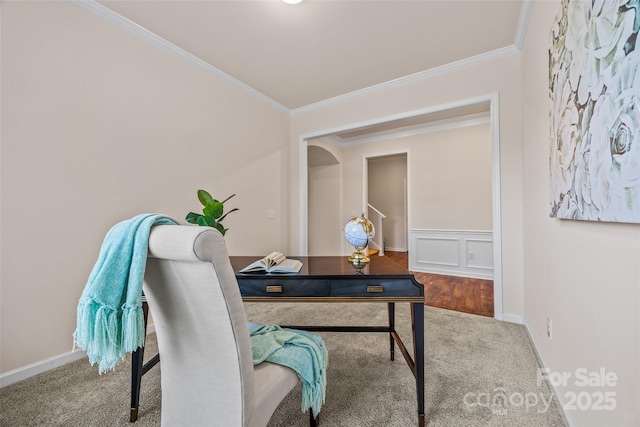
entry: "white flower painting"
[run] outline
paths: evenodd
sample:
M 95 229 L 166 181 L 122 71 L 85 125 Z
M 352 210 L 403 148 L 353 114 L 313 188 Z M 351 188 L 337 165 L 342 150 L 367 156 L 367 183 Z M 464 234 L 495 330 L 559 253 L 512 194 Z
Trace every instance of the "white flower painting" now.
M 551 105 L 550 122 L 550 169 L 551 217 L 570 219 L 640 223 L 640 44 L 637 40 L 640 27 L 640 0 L 564 0 L 552 28 L 549 55 L 549 85 Z

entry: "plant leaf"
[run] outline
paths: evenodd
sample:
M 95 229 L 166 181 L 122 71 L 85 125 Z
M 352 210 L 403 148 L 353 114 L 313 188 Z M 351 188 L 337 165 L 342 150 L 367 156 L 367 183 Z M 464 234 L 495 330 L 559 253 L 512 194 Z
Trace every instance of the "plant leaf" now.
M 201 189 L 199 189 L 197 193 L 199 201 L 200 201 L 203 206 L 207 206 L 207 205 L 212 203 L 216 200 L 206 191 Z
M 200 216 L 197 221 L 199 226 L 204 226 L 217 227 L 217 223 L 214 218 L 210 216 L 204 215 L 205 216 Z
M 228 197 L 223 201 L 221 202 L 223 203 L 227 202 L 227 201 L 236 195 L 237 194 L 232 194 L 232 195 Z
M 220 233 L 224 236 L 226 232 L 229 229 L 226 229 L 218 222 L 215 227 Z
M 218 219 L 218 222 L 221 222 L 229 213 L 239 210 L 238 208 L 234 208 L 228 212 Z
M 203 206 L 202 215 L 193 212 L 189 212 L 186 217 L 188 223 L 217 228 L 223 236 L 229 228 L 225 228 L 219 223 L 230 213 L 240 209 L 235 208 L 226 213 L 224 211 L 224 203 L 236 195 L 237 194 L 233 194 L 221 202 L 212 197 L 210 193 L 200 188 L 197 193 L 199 201 Z
M 189 212 L 186 217 L 186 221 L 192 224 L 198 224 L 198 218 L 202 216 L 202 215 L 193 212 Z
M 216 219 L 220 217 L 222 215 L 223 211 L 223 203 L 220 202 L 216 200 L 211 201 L 213 202 L 207 204 L 203 209 L 203 212 L 205 216 L 210 216 Z

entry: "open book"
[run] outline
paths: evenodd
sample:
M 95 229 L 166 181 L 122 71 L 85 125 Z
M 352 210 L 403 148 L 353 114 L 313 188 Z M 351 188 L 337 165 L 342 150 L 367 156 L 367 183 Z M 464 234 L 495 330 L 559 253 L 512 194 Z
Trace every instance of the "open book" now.
M 288 259 L 280 252 L 272 252 L 272 253 L 261 259 L 240 270 L 240 273 L 255 272 L 280 273 L 298 273 L 302 267 L 302 263 L 298 260 Z

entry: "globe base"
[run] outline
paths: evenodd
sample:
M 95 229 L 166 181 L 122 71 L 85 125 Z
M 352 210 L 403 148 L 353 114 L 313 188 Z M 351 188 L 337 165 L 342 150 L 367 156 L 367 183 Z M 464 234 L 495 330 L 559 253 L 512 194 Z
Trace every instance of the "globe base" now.
M 349 255 L 348 261 L 357 269 L 364 267 L 365 265 L 369 263 L 370 259 L 361 249 L 357 248 L 355 248 L 359 250 L 356 250 L 350 257 Z

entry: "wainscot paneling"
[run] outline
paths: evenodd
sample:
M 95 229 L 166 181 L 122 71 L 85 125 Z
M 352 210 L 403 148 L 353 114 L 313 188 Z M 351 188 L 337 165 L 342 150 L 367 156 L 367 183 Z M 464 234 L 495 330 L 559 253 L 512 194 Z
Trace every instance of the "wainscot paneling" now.
M 413 271 L 493 280 L 493 233 L 489 231 L 433 230 L 416 229 L 410 231 L 409 264 L 409 269 Z

